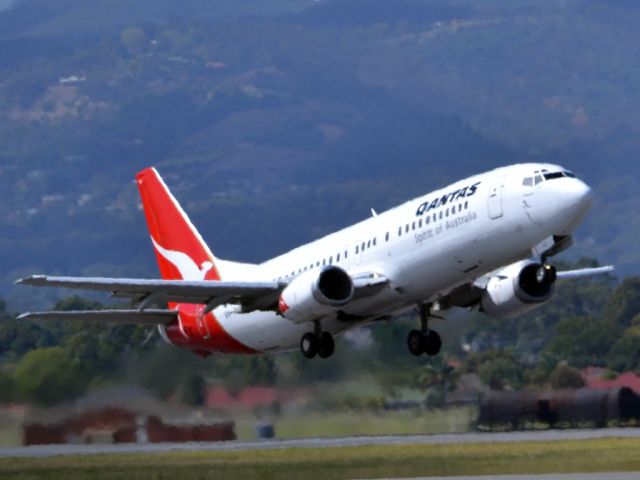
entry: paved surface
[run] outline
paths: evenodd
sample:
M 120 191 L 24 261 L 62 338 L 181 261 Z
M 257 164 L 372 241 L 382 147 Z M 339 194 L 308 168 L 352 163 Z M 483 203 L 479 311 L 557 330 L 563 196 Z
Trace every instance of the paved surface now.
M 437 444 L 537 441 L 543 442 L 563 440 L 576 440 L 598 438 L 640 438 L 640 429 L 627 428 L 623 429 L 606 429 L 554 430 L 519 432 L 447 434 L 412 436 L 364 436 L 326 439 L 320 438 L 242 442 L 235 441 L 229 442 L 165 444 L 121 444 L 57 445 L 18 447 L 0 447 L 0 457 L 46 457 L 62 455 L 84 455 L 102 453 L 142 453 L 196 451 L 239 451 L 286 448 L 317 448 L 374 445 Z M 563 478 L 557 477 L 539 476 L 521 478 Z M 520 477 L 498 477 L 509 480 Z M 640 479 L 640 474 L 631 478 Z M 483 479 L 492 477 L 474 477 Z M 566 477 L 570 479 L 584 477 Z
M 531 475 L 506 475 L 462 477 L 425 477 L 410 479 L 405 478 L 397 480 L 487 480 L 606 480 L 636 480 L 640 479 L 640 472 L 612 473 L 606 472 L 591 474 L 553 474 Z

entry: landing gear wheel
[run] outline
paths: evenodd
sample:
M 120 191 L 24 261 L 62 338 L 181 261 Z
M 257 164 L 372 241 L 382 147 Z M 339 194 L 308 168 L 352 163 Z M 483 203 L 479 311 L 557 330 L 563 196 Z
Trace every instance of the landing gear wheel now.
M 319 342 L 318 338 L 315 334 L 311 332 L 307 332 L 302 336 L 300 344 L 300 348 L 303 356 L 310 359 L 316 356 L 318 352 L 319 348 Z
M 425 338 L 422 332 L 418 330 L 410 330 L 407 340 L 407 345 L 410 352 L 415 356 L 420 356 L 425 350 Z
M 318 356 L 323 359 L 332 356 L 335 350 L 335 344 L 332 334 L 326 331 L 324 331 L 319 335 Z
M 442 341 L 440 335 L 435 331 L 429 330 L 424 337 L 424 351 L 427 355 L 432 356 L 436 355 L 440 352 L 442 345 Z

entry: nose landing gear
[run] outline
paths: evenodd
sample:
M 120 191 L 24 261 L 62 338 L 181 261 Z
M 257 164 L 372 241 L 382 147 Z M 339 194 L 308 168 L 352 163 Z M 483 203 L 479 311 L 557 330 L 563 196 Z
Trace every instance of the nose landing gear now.
M 411 354 L 418 356 L 425 354 L 432 356 L 436 355 L 440 352 L 442 345 L 442 341 L 440 335 L 435 331 L 428 328 L 428 320 L 433 316 L 430 314 L 431 306 L 420 303 L 418 306 L 418 312 L 421 324 L 421 330 L 410 330 L 407 340 L 407 345 Z

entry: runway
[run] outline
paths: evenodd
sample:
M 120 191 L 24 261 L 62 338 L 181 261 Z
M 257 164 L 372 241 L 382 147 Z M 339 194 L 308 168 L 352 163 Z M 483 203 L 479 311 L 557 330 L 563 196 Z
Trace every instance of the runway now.
M 417 445 L 505 442 L 521 442 L 525 441 L 540 442 L 605 438 L 640 438 L 640 429 L 628 428 L 553 430 L 516 432 L 444 434 L 409 436 L 366 436 L 335 438 L 318 438 L 271 440 L 244 442 L 237 441 L 206 443 L 114 444 L 79 444 L 51 445 L 20 447 L 0 447 L 0 458 L 17 457 L 50 457 L 64 455 L 86 455 L 116 453 L 152 453 L 194 451 L 245 451 L 269 449 L 349 447 L 373 445 Z M 540 478 L 557 478 L 541 476 Z
M 529 475 L 502 475 L 480 476 L 433 477 L 422 477 L 407 479 L 408 478 L 398 479 L 385 479 L 388 480 L 451 480 L 453 477 L 456 480 L 600 480 L 604 479 L 611 480 L 637 480 L 640 476 L 640 472 L 598 472 L 600 473 L 584 474 L 579 473 L 575 474 L 551 474 Z

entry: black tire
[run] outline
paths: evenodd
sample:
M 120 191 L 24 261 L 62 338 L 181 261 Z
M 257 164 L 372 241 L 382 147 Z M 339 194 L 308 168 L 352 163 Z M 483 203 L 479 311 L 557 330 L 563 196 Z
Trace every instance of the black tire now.
M 418 330 L 411 330 L 408 335 L 407 341 L 407 345 L 410 352 L 412 354 L 415 356 L 419 356 L 423 354 L 425 350 L 425 338 L 422 332 Z
M 328 358 L 332 356 L 335 350 L 335 344 L 333 336 L 329 332 L 323 331 L 320 335 L 319 339 L 318 352 L 318 356 L 321 358 Z
M 440 352 L 442 345 L 442 341 L 440 335 L 436 331 L 430 330 L 425 337 L 425 344 L 424 351 L 427 355 L 431 356 L 435 356 Z
M 311 359 L 315 357 L 318 352 L 319 346 L 319 342 L 318 338 L 315 334 L 311 332 L 307 332 L 302 336 L 300 344 L 300 349 L 304 357 Z

